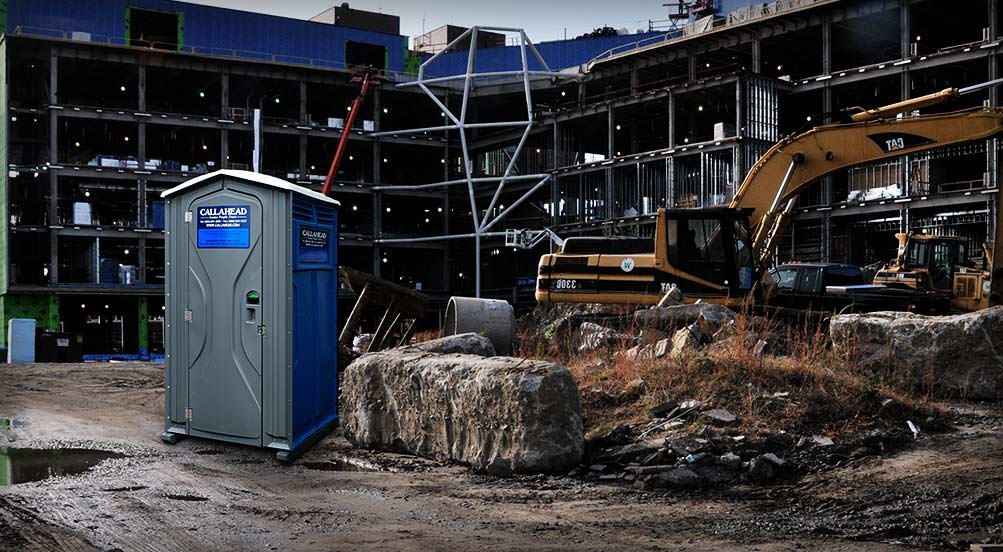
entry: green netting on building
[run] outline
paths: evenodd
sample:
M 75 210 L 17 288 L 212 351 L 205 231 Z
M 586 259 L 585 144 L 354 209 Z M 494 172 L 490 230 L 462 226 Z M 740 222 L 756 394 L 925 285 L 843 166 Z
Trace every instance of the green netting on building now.
M 408 51 L 406 58 L 405 57 L 404 74 L 411 76 L 417 76 L 422 62 L 422 59 L 420 53 L 415 51 Z M 406 45 L 406 39 L 405 41 L 405 47 Z
M 3 323 L 3 328 L 0 332 L 0 346 L 6 346 L 6 330 L 9 320 L 16 318 L 30 318 L 35 319 L 38 328 L 53 331 L 58 330 L 60 318 L 59 309 L 59 298 L 54 295 L 27 295 L 7 294 L 0 297 L 0 319 Z
M 138 346 L 141 354 L 145 354 L 149 349 L 149 331 L 148 308 L 148 301 L 146 297 L 141 297 L 138 302 Z

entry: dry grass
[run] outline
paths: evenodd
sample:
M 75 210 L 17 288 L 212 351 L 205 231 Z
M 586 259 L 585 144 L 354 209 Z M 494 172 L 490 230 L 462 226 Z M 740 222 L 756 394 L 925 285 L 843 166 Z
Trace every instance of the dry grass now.
M 624 354 L 633 343 L 624 343 L 619 350 L 584 357 L 568 351 L 567 336 L 556 336 L 552 342 L 521 351 L 522 355 L 548 359 L 568 366 L 579 383 L 588 431 L 605 431 L 620 423 L 638 422 L 650 419 L 650 407 L 665 401 L 695 399 L 716 408 L 726 408 L 738 416 L 743 431 L 770 431 L 783 430 L 804 434 L 823 434 L 859 429 L 883 423 L 901 423 L 903 418 L 922 419 L 936 408 L 929 400 L 911 387 L 905 371 L 886 370 L 881 373 L 870 373 L 835 356 L 828 345 L 828 338 L 820 329 L 807 325 L 786 330 L 787 355 L 755 354 L 749 341 L 736 339 L 672 358 L 633 360 Z M 760 318 L 740 315 L 737 322 L 738 333 L 767 334 L 770 323 Z M 888 397 L 894 401 L 893 406 L 881 406 Z
M 410 340 L 411 343 L 421 343 L 441 338 L 444 336 L 444 332 L 441 328 L 434 330 L 425 330 L 416 332 Z

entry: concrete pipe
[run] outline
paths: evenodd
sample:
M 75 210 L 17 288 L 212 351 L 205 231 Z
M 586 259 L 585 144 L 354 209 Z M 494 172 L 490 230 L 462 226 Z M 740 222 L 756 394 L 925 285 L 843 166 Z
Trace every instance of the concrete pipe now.
M 454 296 L 450 298 L 446 309 L 444 334 L 448 336 L 471 332 L 483 335 L 491 341 L 497 353 L 503 355 L 511 354 L 515 330 L 514 308 L 506 301 L 502 300 L 484 299 Z

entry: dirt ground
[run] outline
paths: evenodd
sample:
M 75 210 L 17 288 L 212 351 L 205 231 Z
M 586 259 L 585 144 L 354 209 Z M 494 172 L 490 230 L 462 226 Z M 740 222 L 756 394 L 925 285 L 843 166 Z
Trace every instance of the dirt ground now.
M 118 452 L 125 456 L 104 461 L 89 472 L 0 488 L 0 550 L 145 551 L 258 550 L 691 550 L 782 550 L 873 551 L 913 549 L 965 549 L 970 542 L 1003 542 L 1003 414 L 998 407 L 954 405 L 950 420 L 957 430 L 920 440 L 904 451 L 860 459 L 790 484 L 690 494 L 661 494 L 561 477 L 500 479 L 470 474 L 464 469 L 410 458 L 352 450 L 344 439 L 331 435 L 292 466 L 278 464 L 269 452 L 191 438 L 172 446 L 162 444 L 162 364 L 120 363 L 71 365 L 0 365 L 0 416 L 16 420 L 7 437 L 0 433 L 0 447 L 78 447 Z M 350 464 L 383 466 L 387 471 L 339 471 L 347 458 Z

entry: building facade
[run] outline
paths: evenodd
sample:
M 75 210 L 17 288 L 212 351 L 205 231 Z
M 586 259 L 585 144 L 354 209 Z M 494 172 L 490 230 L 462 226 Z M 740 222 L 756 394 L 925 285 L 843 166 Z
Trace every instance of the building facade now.
M 946 16 L 943 3 L 915 0 L 869 1 L 799 0 L 729 7 L 732 11 L 692 20 L 680 31 L 611 49 L 582 65 L 578 85 L 537 90 L 538 123 L 518 165 L 552 173 L 550 196 L 536 199 L 541 218 L 559 234 L 646 235 L 653 231 L 653 214 L 658 207 L 681 208 L 727 205 L 754 161 L 781 137 L 839 119 L 842 111 L 886 105 L 951 87 L 963 87 L 999 78 L 999 11 L 994 0 L 964 0 L 951 6 L 952 25 L 941 24 Z M 993 235 L 999 174 L 997 138 L 855 168 L 824 179 L 799 196 L 793 220 L 776 253 L 779 260 L 848 262 L 862 265 L 890 261 L 896 253 L 895 233 L 911 231 L 964 237 L 974 253 Z M 499 166 L 518 136 L 491 136 L 478 143 L 489 171 Z M 999 90 L 990 88 L 923 113 L 998 105 Z M 536 255 L 500 250 L 503 266 L 518 266 L 518 274 L 504 274 L 505 279 L 530 274 Z
M 319 190 L 343 127 L 347 107 L 359 91 L 352 72 L 363 66 L 380 78 L 359 112 L 333 194 L 341 201 L 340 262 L 440 297 L 473 292 L 477 270 L 470 232 L 473 211 L 465 186 L 437 185 L 462 179 L 465 168 L 457 131 L 408 133 L 409 129 L 442 126 L 447 116 L 434 101 L 409 84 L 427 55 L 407 51 L 407 37 L 365 28 L 366 18 L 353 13 L 354 26 L 296 20 L 160 0 L 6 0 L 0 105 L 7 115 L 0 129 L 6 173 L 0 191 L 0 311 L 3 319 L 35 317 L 41 327 L 84 335 L 84 351 L 93 358 L 147 356 L 162 352 L 164 255 L 162 191 L 197 174 L 221 168 L 253 168 Z M 503 228 L 553 228 L 560 235 L 645 235 L 653 231 L 653 214 L 659 207 L 690 208 L 728 204 L 751 164 L 780 137 L 826 120 L 842 109 L 882 105 L 939 90 L 984 82 L 999 77 L 998 0 L 958 0 L 951 5 L 957 23 L 945 26 L 943 4 L 934 0 L 785 0 L 773 3 L 721 2 L 669 32 L 539 43 L 535 46 L 553 69 L 562 69 L 569 79 L 532 81 L 533 128 L 520 150 L 521 133 L 482 127 L 466 134 L 472 176 L 499 176 L 515 156 L 514 175 L 548 173 L 551 181 L 507 213 Z M 974 251 L 992 232 L 998 175 L 996 139 L 845 171 L 819 182 L 799 198 L 794 221 L 780 247 L 779 258 L 868 264 L 894 256 L 894 232 L 912 230 L 966 237 Z M 482 294 L 530 304 L 537 261 L 547 243 L 530 250 L 506 248 L 503 237 L 492 235 L 479 243 Z M 522 81 L 481 83 L 472 90 L 469 112 L 478 121 L 512 121 L 527 115 Z M 479 48 L 477 72 L 504 71 L 521 66 L 518 47 Z M 445 52 L 425 69 L 431 77 L 465 72 L 467 51 Z M 516 204 L 532 184 L 512 181 L 499 195 L 494 210 Z M 998 103 L 998 91 L 990 89 L 942 109 Z M 459 112 L 461 89 L 435 87 L 437 101 Z M 480 219 L 497 191 L 491 185 L 473 191 Z
M 323 180 L 345 121 L 346 107 L 359 91 L 350 74 L 354 66 L 365 66 L 385 76 L 406 70 L 406 37 L 357 28 L 287 19 L 167 1 L 115 2 L 5 1 L 6 26 L 0 47 L 4 80 L 0 101 L 7 116 L 2 127 L 4 164 L 0 249 L 0 310 L 3 319 L 34 317 L 41 328 L 83 335 L 83 351 L 90 358 L 143 358 L 163 353 L 164 309 L 164 206 L 159 193 L 196 175 L 222 168 L 252 169 L 257 143 L 261 171 L 316 188 Z M 380 145 L 367 135 L 385 118 L 397 116 L 412 94 L 375 90 L 351 134 L 349 156 L 338 176 L 338 196 L 344 205 L 342 261 L 373 270 L 374 184 L 401 176 L 381 169 L 382 157 L 442 156 L 445 140 L 384 139 Z M 441 198 L 423 196 L 414 200 L 438 207 Z M 399 224 L 400 231 L 420 231 L 410 220 Z

